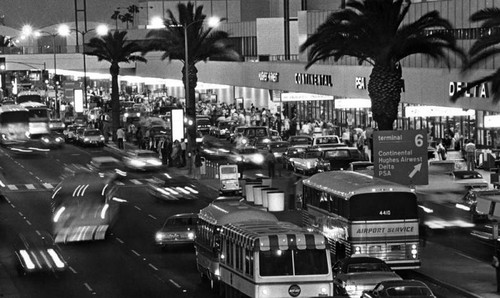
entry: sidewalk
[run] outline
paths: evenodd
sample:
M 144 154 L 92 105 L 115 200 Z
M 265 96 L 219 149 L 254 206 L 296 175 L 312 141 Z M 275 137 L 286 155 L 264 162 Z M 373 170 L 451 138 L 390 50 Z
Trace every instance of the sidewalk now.
M 465 297 L 482 297 L 487 298 L 500 297 L 500 294 L 496 293 L 496 278 L 494 268 L 489 264 L 469 257 L 464 255 L 459 252 L 432 242 L 427 242 L 426 247 L 421 248 L 421 253 L 422 267 L 415 272 L 422 275 L 422 279 L 427 279 L 446 288 L 451 289 Z M 282 220 L 290 221 L 299 224 L 301 223 L 300 212 L 294 211 L 285 211 L 275 215 Z M 219 180 L 212 178 L 206 179 L 202 178 L 202 184 L 211 190 L 216 197 L 218 193 Z M 273 179 L 272 186 L 284 190 L 290 188 L 289 182 L 283 182 L 285 178 Z M 188 168 L 169 168 L 170 172 L 175 175 L 188 176 Z M 489 181 L 489 172 L 480 169 L 476 171 L 482 173 L 485 180 Z M 125 149 L 135 149 L 138 147 L 133 144 L 125 143 Z M 107 147 L 114 150 L 119 150 L 115 144 L 110 142 Z

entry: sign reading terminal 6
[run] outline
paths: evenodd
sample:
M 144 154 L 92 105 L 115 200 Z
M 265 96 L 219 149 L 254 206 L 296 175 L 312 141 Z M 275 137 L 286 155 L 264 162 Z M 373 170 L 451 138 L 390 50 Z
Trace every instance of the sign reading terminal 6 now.
M 378 131 L 374 132 L 373 145 L 374 167 L 374 175 L 381 178 L 405 185 L 428 185 L 428 148 L 427 135 L 426 130 L 402 130 L 400 131 Z

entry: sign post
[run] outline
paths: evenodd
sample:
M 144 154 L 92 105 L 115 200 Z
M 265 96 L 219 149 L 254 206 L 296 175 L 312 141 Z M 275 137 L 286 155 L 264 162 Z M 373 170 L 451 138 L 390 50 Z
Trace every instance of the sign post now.
M 374 176 L 401 184 L 406 185 L 428 185 L 428 162 L 427 151 L 428 143 L 426 130 L 395 130 L 393 131 L 375 131 L 373 139 L 374 161 Z

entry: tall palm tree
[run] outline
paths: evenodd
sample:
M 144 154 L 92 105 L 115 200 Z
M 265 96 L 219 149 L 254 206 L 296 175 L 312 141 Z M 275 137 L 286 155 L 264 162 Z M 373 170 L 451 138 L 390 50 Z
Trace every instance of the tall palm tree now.
M 187 117 L 193 121 L 193 125 L 187 126 L 188 142 L 189 150 L 193 150 L 196 138 L 196 128 L 195 124 L 196 115 L 195 90 L 197 83 L 197 69 L 195 65 L 200 61 L 215 60 L 241 60 L 240 54 L 230 47 L 227 42 L 228 36 L 227 32 L 217 30 L 203 25 L 207 16 L 203 14 L 203 6 L 199 6 L 195 7 L 193 3 L 189 2 L 187 4 L 179 3 L 177 7 L 179 18 L 177 19 L 171 10 L 167 10 L 167 17 L 164 21 L 165 28 L 150 31 L 147 36 L 150 42 L 145 51 L 163 51 L 162 60 L 180 60 L 184 65 L 182 69 L 182 80 L 186 86 L 185 70 L 187 66 L 188 73 L 189 87 L 185 94 L 187 95 L 186 112 Z M 186 65 L 185 56 L 185 34 L 186 32 L 188 47 L 188 65 Z
M 380 130 L 393 130 L 393 122 L 397 119 L 398 106 L 401 98 L 402 78 L 401 60 L 413 54 L 422 54 L 437 60 L 443 60 L 449 68 L 449 53 L 455 53 L 464 58 L 462 50 L 457 47 L 455 39 L 451 31 L 452 25 L 435 11 L 427 13 L 413 23 L 402 25 L 411 4 L 409 0 L 351 0 L 346 3 L 346 8 L 330 14 L 325 22 L 319 26 L 316 32 L 308 38 L 300 48 L 301 53 L 309 49 L 307 69 L 316 62 L 333 57 L 336 62 L 344 56 L 352 56 L 358 58 L 359 63 L 367 62 L 373 66 L 368 87 L 369 95 L 371 99 L 373 116 Z
M 116 31 L 106 33 L 107 35 L 90 39 L 85 54 L 98 57 L 98 61 L 106 61 L 111 63 L 110 72 L 112 78 L 111 91 L 112 122 L 113 140 L 116 140 L 116 131 L 120 125 L 120 106 L 119 97 L 118 76 L 120 72 L 120 68 L 119 63 L 128 63 L 136 61 L 147 62 L 147 61 L 140 53 L 142 49 L 138 43 L 132 41 L 128 41 L 126 37 L 127 32 L 125 31 L 114 30 Z
M 473 13 L 470 17 L 471 22 L 482 22 L 481 28 L 483 33 L 479 38 L 472 46 L 469 51 L 469 58 L 468 63 L 464 64 L 463 71 L 467 72 L 486 62 L 490 61 L 496 56 L 500 54 L 500 8 L 487 8 Z M 500 68 L 490 74 L 467 84 L 467 87 L 462 89 L 451 97 L 452 101 L 456 101 L 460 97 L 464 95 L 467 91 L 487 82 L 491 82 L 491 90 L 493 97 L 493 101 L 497 104 L 500 100 Z
M 14 42 L 11 37 L 7 36 L 0 35 L 0 47 L 10 47 L 14 46 Z

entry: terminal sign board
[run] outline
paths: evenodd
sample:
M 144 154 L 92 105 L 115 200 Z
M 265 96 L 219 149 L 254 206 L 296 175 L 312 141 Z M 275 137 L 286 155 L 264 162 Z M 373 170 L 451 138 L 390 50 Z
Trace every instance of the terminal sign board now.
M 394 131 L 375 131 L 373 135 L 374 176 L 405 185 L 428 185 L 428 143 L 426 130 L 396 130 Z

